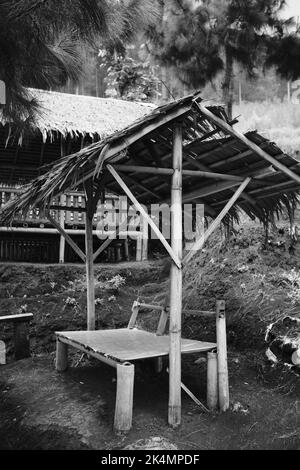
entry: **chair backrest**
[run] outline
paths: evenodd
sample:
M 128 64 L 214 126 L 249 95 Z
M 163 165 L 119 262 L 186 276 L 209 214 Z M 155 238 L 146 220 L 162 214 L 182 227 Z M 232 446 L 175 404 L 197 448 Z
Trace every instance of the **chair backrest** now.
M 128 324 L 128 328 L 132 329 L 135 327 L 138 314 L 140 310 L 155 310 L 160 312 L 160 316 L 158 324 L 156 331 L 156 335 L 160 336 L 164 335 L 169 317 L 169 307 L 165 306 L 154 305 L 142 303 L 137 300 L 133 304 L 132 309 L 132 313 Z M 183 314 L 192 315 L 197 315 L 198 317 L 211 318 L 216 318 L 225 316 L 225 302 L 221 300 L 216 300 L 216 311 L 204 311 L 183 309 L 182 312 Z
M 132 308 L 132 313 L 128 324 L 128 328 L 131 329 L 135 327 L 138 314 L 140 310 L 155 310 L 160 312 L 160 316 L 158 324 L 156 331 L 156 336 L 161 336 L 165 334 L 166 327 L 167 323 L 169 317 L 168 308 L 163 306 L 146 304 L 145 303 L 141 303 L 138 301 L 134 301 Z

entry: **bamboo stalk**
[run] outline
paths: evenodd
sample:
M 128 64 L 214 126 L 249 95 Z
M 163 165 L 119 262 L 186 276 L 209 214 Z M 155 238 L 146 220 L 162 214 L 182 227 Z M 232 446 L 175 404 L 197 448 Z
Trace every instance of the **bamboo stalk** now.
M 59 253 L 59 263 L 63 264 L 65 261 L 65 241 L 66 241 L 65 237 L 61 234 L 60 238 Z M 65 214 L 64 210 L 60 210 L 59 218 L 60 220 L 60 224 L 63 230 L 65 227 Z M 60 202 L 61 206 L 64 206 L 66 203 L 66 196 L 64 195 L 63 194 L 60 198 Z
M 182 293 L 182 271 L 181 267 L 172 262 L 170 277 L 170 326 L 169 331 L 170 341 L 169 364 L 169 414 L 168 418 L 169 424 L 173 427 L 179 426 L 181 422 L 181 337 Z M 171 197 L 171 243 L 172 249 L 178 259 L 181 260 L 182 254 L 182 128 L 181 124 L 175 123 L 173 133 L 173 165 L 174 173 L 172 178 Z
M 140 213 L 148 222 L 150 226 L 154 232 L 158 237 L 171 257 L 179 268 L 182 264 L 162 234 L 157 226 L 141 205 L 116 171 L 111 165 L 107 165 L 107 168 L 134 205 L 135 207 Z
M 66 240 L 68 243 L 83 261 L 86 262 L 86 256 L 78 246 L 72 239 L 64 229 L 51 217 L 49 213 L 48 212 L 47 217 L 52 224 L 62 236 L 64 236 Z
M 292 171 L 287 167 L 278 161 L 249 139 L 246 136 L 239 132 L 223 120 L 219 118 L 206 108 L 200 103 L 195 102 L 195 104 L 198 108 L 200 112 L 206 116 L 229 134 L 245 144 L 258 155 L 272 164 L 276 168 L 288 176 L 299 184 L 300 184 L 300 176 Z
M 114 165 L 115 169 L 124 173 L 141 173 L 157 175 L 162 175 L 171 176 L 174 174 L 174 170 L 170 168 L 164 168 L 143 166 L 131 165 L 122 165 Z M 206 171 L 183 169 L 181 173 L 185 176 L 210 178 L 216 180 L 216 179 L 241 182 L 243 181 L 243 178 L 236 175 L 225 174 L 217 173 Z
M 127 432 L 131 429 L 132 423 L 133 396 L 134 382 L 134 365 L 127 363 L 122 364 L 117 364 L 117 388 L 116 399 L 115 412 L 114 427 L 115 431 L 120 432 Z
M 62 342 L 57 339 L 56 344 L 56 370 L 62 372 L 66 370 L 68 366 L 68 345 Z
M 207 355 L 207 405 L 210 410 L 216 410 L 218 405 L 218 368 L 217 353 L 213 352 L 209 352 Z
M 216 322 L 217 344 L 218 364 L 218 378 L 219 400 L 220 411 L 224 411 L 228 410 L 229 406 L 229 388 L 228 375 L 227 352 L 226 325 L 225 308 L 225 301 L 218 301 L 216 309 L 217 313 Z
M 202 237 L 196 241 L 192 248 L 186 255 L 183 261 L 183 265 L 186 265 L 198 251 L 202 248 L 209 237 L 215 230 L 219 225 L 230 209 L 234 204 L 244 190 L 251 180 L 250 178 L 247 178 L 240 186 L 217 217 L 212 223 L 208 229 Z
M 5 365 L 6 363 L 6 346 L 4 342 L 5 341 L 0 341 L 0 365 Z
M 87 330 L 95 330 L 95 293 L 94 278 L 93 245 L 93 214 L 91 210 L 93 201 L 92 196 L 92 183 L 90 180 L 86 185 L 86 204 L 87 210 L 85 222 L 86 224 L 86 235 L 85 239 L 86 249 L 86 271 L 87 293 Z

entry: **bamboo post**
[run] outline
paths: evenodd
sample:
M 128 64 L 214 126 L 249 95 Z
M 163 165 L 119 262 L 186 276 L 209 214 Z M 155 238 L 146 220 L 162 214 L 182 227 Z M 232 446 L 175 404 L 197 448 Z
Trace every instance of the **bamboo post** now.
M 129 244 L 128 239 L 127 237 L 125 241 L 124 239 L 124 256 L 126 261 L 129 261 L 130 257 L 129 256 Z
M 30 357 L 30 352 L 29 329 L 29 324 L 26 320 L 25 322 L 15 322 L 14 325 L 14 339 L 15 355 L 15 359 L 18 360 Z
M 65 238 L 61 233 L 60 237 L 59 254 L 59 263 L 62 264 L 65 262 Z M 62 228 L 63 230 L 65 227 L 65 212 L 64 210 L 60 210 L 60 225 Z M 62 195 L 60 199 L 60 204 L 63 208 L 66 204 L 66 196 L 64 195 Z
M 142 236 L 138 235 L 137 237 L 136 244 L 136 261 L 138 262 L 142 261 L 142 245 L 143 239 L 142 241 Z
M 226 327 L 225 305 L 225 301 L 217 301 L 217 305 L 216 310 L 217 310 L 216 325 L 217 340 L 218 362 L 218 379 L 219 401 L 220 411 L 224 411 L 228 410 L 229 406 L 229 386 L 228 375 L 227 352 Z
M 86 254 L 86 269 L 87 291 L 87 331 L 95 330 L 95 297 L 94 274 L 94 264 L 93 241 L 93 216 L 94 214 L 92 210 L 93 198 L 92 182 L 90 181 L 86 183 L 86 206 L 87 210 L 85 220 L 85 226 L 86 232 L 85 236 Z
M 60 372 L 62 372 L 66 370 L 68 366 L 68 345 L 62 342 L 57 339 L 56 344 L 56 370 Z
M 6 346 L 4 342 L 5 341 L 0 341 L 0 365 L 5 365 L 6 363 Z
M 181 422 L 181 330 L 182 296 L 182 268 L 172 262 L 170 276 L 170 323 L 169 332 L 170 340 L 169 363 L 169 413 L 168 418 L 169 424 L 173 427 L 179 426 Z M 182 255 L 182 127 L 180 123 L 174 124 L 173 139 L 173 165 L 174 173 L 172 177 L 171 196 L 171 247 L 176 257 L 181 261 Z
M 207 405 L 210 410 L 216 410 L 218 403 L 218 368 L 217 353 L 213 352 L 209 352 L 207 355 Z
M 115 410 L 114 427 L 115 431 L 120 432 L 127 432 L 131 429 L 132 423 L 133 396 L 134 382 L 134 365 L 127 363 L 122 364 L 117 364 L 117 386 L 116 401 Z
M 144 218 L 142 218 L 142 257 L 142 261 L 147 261 L 148 259 L 148 236 L 149 228 L 147 220 Z

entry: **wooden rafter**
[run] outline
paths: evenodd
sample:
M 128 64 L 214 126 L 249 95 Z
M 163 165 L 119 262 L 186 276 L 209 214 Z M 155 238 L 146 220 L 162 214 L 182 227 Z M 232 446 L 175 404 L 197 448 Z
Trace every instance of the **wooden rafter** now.
M 183 266 L 187 265 L 194 255 L 201 249 L 202 249 L 205 243 L 209 237 L 215 230 L 219 226 L 223 219 L 231 208 L 235 203 L 249 183 L 250 183 L 251 179 L 247 178 L 240 186 L 232 197 L 217 217 L 212 223 L 208 229 L 202 237 L 195 242 L 191 250 L 189 250 L 183 260 Z
M 82 260 L 84 262 L 86 262 L 86 256 L 78 246 L 68 234 L 60 225 L 60 224 L 54 220 L 48 212 L 47 217 L 50 222 L 65 239 Z
M 157 226 L 145 210 L 137 200 L 133 194 L 125 183 L 116 171 L 111 165 L 107 165 L 107 168 L 112 175 L 129 198 L 132 202 L 136 209 L 139 211 L 143 218 L 145 218 L 154 232 L 158 237 L 175 263 L 180 269 L 181 266 L 181 262 L 173 251 L 171 247 L 162 234 Z
M 228 134 L 236 138 L 248 146 L 255 153 L 270 163 L 276 168 L 288 176 L 293 180 L 300 184 L 300 176 L 295 173 L 266 152 L 256 144 L 254 143 L 244 135 L 232 127 L 224 121 L 216 116 L 209 110 L 200 103 L 200 104 L 195 101 L 195 105 L 198 107 L 199 111 L 205 115 L 218 125 L 221 129 L 225 130 Z

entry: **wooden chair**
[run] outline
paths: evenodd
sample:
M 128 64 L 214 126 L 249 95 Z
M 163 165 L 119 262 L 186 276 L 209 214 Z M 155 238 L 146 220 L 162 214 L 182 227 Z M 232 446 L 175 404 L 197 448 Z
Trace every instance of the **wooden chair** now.
M 164 334 L 168 319 L 168 311 L 163 307 L 155 305 L 144 304 L 137 301 L 133 303 L 132 312 L 127 328 L 110 330 L 61 332 L 56 332 L 57 342 L 56 367 L 57 371 L 66 371 L 68 364 L 68 346 L 71 346 L 117 369 L 117 387 L 114 426 L 116 431 L 129 431 L 132 423 L 133 391 L 134 385 L 134 366 L 131 362 L 144 359 L 156 358 L 159 370 L 162 365 L 162 358 L 169 356 L 169 336 Z M 197 312 L 198 316 L 217 317 L 217 343 L 212 343 L 186 339 L 181 340 L 181 354 L 202 353 L 208 353 L 208 382 L 207 387 L 208 403 L 209 409 L 216 409 L 218 402 L 221 410 L 227 410 L 229 403 L 225 315 L 225 302 L 218 301 L 216 312 Z M 157 329 L 154 334 L 135 327 L 139 312 L 146 309 L 161 311 Z
M 0 316 L 0 323 L 13 323 L 14 327 L 14 352 L 16 360 L 22 359 L 30 357 L 30 352 L 29 329 L 29 322 L 33 319 L 33 314 L 30 313 L 26 314 L 21 314 L 5 316 Z

